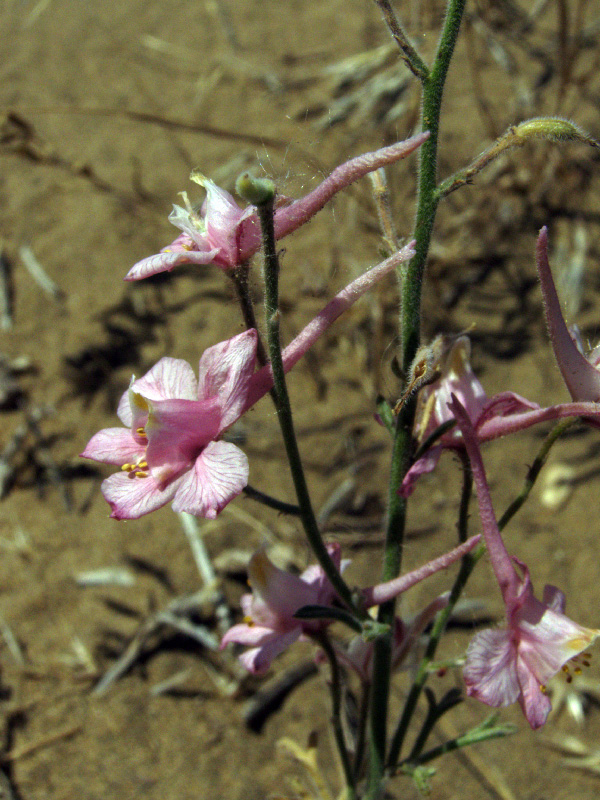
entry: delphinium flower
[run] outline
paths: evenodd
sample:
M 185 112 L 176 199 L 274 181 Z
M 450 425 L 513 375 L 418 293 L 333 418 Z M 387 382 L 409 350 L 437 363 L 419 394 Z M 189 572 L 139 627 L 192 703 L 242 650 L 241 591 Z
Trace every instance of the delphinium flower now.
M 145 258 L 133 266 L 126 276 L 126 280 L 138 280 L 169 270 L 180 264 L 214 264 L 227 271 L 245 264 L 260 249 L 260 226 L 254 207 L 240 208 L 232 196 L 200 173 L 194 172 L 190 178 L 206 190 L 207 196 L 199 211 L 194 209 L 183 192 L 185 208 L 175 205 L 168 219 L 183 232 L 159 253 Z M 295 231 L 309 220 L 338 192 L 370 172 L 408 156 L 426 140 L 429 134 L 425 132 L 401 142 L 351 159 L 338 167 L 315 189 L 299 200 L 294 201 L 279 197 L 274 217 L 275 237 L 281 239 Z
M 245 622 L 233 626 L 222 639 L 222 648 L 229 643 L 237 643 L 251 647 L 239 657 L 244 666 L 253 673 L 261 673 L 267 670 L 274 658 L 302 636 L 307 637 L 322 631 L 331 623 L 331 618 L 301 619 L 294 616 L 304 606 L 332 607 L 336 600 L 336 594 L 320 566 L 314 564 L 299 576 L 281 570 L 273 565 L 264 552 L 260 551 L 251 558 L 247 576 L 253 593 L 243 596 L 241 601 Z M 364 608 L 387 602 L 436 572 L 449 566 L 461 558 L 479 543 L 481 536 L 475 536 L 451 551 L 392 581 L 362 590 L 360 594 Z M 399 633 L 396 651 L 397 663 L 403 658 L 410 643 L 411 628 L 403 628 Z M 342 562 L 338 545 L 330 545 L 328 549 L 337 568 L 343 570 L 348 562 Z M 431 607 L 431 613 L 438 609 L 439 599 Z M 356 652 L 357 665 L 362 656 Z
M 468 648 L 463 674 L 468 694 L 493 707 L 505 706 L 518 701 L 531 727 L 535 729 L 543 725 L 551 708 L 551 702 L 545 687 L 549 680 L 568 662 L 587 650 L 600 634 L 600 630 L 585 628 L 575 623 L 564 614 L 566 596 L 554 586 L 546 585 L 542 602 L 535 597 L 528 569 L 525 564 L 508 554 L 497 525 L 475 430 L 464 407 L 454 397 L 451 407 L 461 431 L 470 462 L 477 491 L 482 530 L 490 560 L 504 600 L 507 622 L 506 627 L 481 631 L 474 636 Z
M 420 395 L 415 434 L 418 443 L 424 442 L 438 427 L 454 419 L 448 404 L 453 394 L 457 396 L 476 429 L 485 421 L 491 418 L 503 418 L 539 408 L 539 406 L 511 392 L 506 392 L 489 398 L 470 365 L 471 344 L 468 337 L 463 335 L 456 338 L 442 358 L 439 368 L 440 375 L 436 380 L 423 388 Z M 453 427 L 441 437 L 439 441 L 414 463 L 404 478 L 401 488 L 402 496 L 409 496 L 413 490 L 416 480 L 422 475 L 433 471 L 441 455 L 443 448 L 461 446 L 461 432 Z
M 126 428 L 111 428 L 100 431 L 89 442 L 81 456 L 121 467 L 121 471 L 107 478 L 102 485 L 103 495 L 112 508 L 111 516 L 118 519 L 133 519 L 157 509 L 172 500 L 174 511 L 185 511 L 198 516 L 212 518 L 247 485 L 249 463 L 244 453 L 232 443 L 218 440 L 224 431 L 240 417 L 245 404 L 250 380 L 255 370 L 257 333 L 252 329 L 206 350 L 200 360 L 198 381 L 189 363 L 179 359 L 163 358 L 143 377 L 133 381 L 120 402 L 117 413 Z
M 303 635 L 315 634 L 330 624 L 330 620 L 301 620 L 294 617 L 295 613 L 304 606 L 330 606 L 334 602 L 335 592 L 321 567 L 313 564 L 299 576 L 280 569 L 273 565 L 263 550 L 252 556 L 248 569 L 248 580 L 253 593 L 242 595 L 241 604 L 244 615 L 244 622 L 229 629 L 222 639 L 221 648 L 233 642 L 251 647 L 240 656 L 241 663 L 252 673 L 259 674 L 266 671 L 274 658 Z M 329 545 L 328 551 L 338 571 L 346 565 L 341 563 L 341 551 L 338 545 Z
M 110 428 L 99 432 L 90 441 L 81 455 L 97 461 L 120 466 L 122 471 L 103 481 L 102 491 L 112 510 L 111 516 L 120 519 L 137 518 L 159 508 L 172 500 L 174 511 L 186 511 L 200 517 L 214 518 L 248 483 L 248 463 L 245 455 L 234 445 L 220 440 L 225 430 L 269 391 L 274 382 L 269 365 L 255 372 L 257 333 L 252 329 L 206 350 L 201 359 L 198 382 L 189 363 L 178 359 L 163 358 L 143 377 L 132 382 L 120 401 L 118 415 L 126 428 Z M 331 324 L 375 283 L 414 254 L 413 242 L 357 278 L 335 296 L 283 352 L 284 370 L 289 371 Z
M 470 344 L 467 336 L 460 336 L 452 344 L 440 363 L 440 376 L 421 390 L 415 434 L 417 444 L 422 444 L 441 425 L 452 420 L 454 416 L 448 404 L 452 394 L 456 395 L 463 406 L 476 432 L 479 442 L 485 442 L 526 429 L 542 422 L 568 417 L 584 417 L 600 426 L 600 405 L 590 400 L 593 392 L 573 394 L 575 402 L 552 405 L 545 408 L 513 392 L 504 392 L 488 397 L 470 365 Z M 458 449 L 463 447 L 461 431 L 455 427 L 449 430 L 410 467 L 401 484 L 400 493 L 407 498 L 411 494 L 419 477 L 433 471 L 444 449 Z M 577 359 L 572 352 L 562 360 L 569 363 L 565 369 L 573 369 L 579 376 L 582 367 L 593 371 L 600 390 L 600 373 L 580 352 L 564 327 Z

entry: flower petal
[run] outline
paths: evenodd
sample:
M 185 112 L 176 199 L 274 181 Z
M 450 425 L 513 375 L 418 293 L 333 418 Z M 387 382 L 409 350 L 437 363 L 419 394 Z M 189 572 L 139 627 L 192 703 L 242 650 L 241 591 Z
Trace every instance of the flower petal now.
M 134 281 L 143 279 L 159 273 L 171 271 L 175 267 L 182 264 L 190 264 L 203 265 L 212 263 L 219 252 L 218 247 L 203 251 L 193 250 L 181 250 L 173 251 L 165 250 L 145 258 L 134 264 L 125 276 L 124 281 Z
M 284 651 L 300 637 L 302 630 L 299 626 L 283 634 L 275 633 L 259 647 L 247 651 L 240 655 L 240 661 L 247 670 L 254 674 L 261 674 L 267 671 L 275 657 Z
M 82 457 L 89 458 L 99 462 L 121 466 L 126 463 L 135 462 L 144 455 L 145 449 L 132 435 L 130 430 L 125 428 L 108 428 L 100 431 L 92 437 L 81 454 Z
M 516 701 L 520 694 L 520 684 L 517 676 L 515 647 L 511 640 L 511 636 L 507 629 L 488 629 L 475 634 L 468 647 L 463 675 L 468 694 L 493 707 L 506 706 Z
M 222 415 L 220 430 L 224 430 L 239 418 L 244 409 L 250 381 L 255 369 L 257 340 L 256 330 L 250 329 L 230 339 L 213 346 L 204 351 L 199 364 L 198 399 L 202 400 L 211 397 L 218 397 Z
M 151 476 L 144 478 L 137 478 L 131 474 L 121 472 L 111 476 L 102 482 L 102 493 L 112 509 L 111 517 L 117 519 L 136 519 L 161 507 L 171 500 L 177 489 L 178 484 L 177 480 L 162 490 Z
M 197 401 L 197 382 L 192 368 L 186 360 L 167 357 L 163 357 L 141 378 L 134 381 L 129 389 L 152 401 L 172 399 Z
M 196 516 L 212 519 L 233 499 L 239 494 L 247 484 L 249 471 L 248 460 L 244 453 L 233 444 L 221 441 L 209 443 L 197 459 L 192 469 L 183 476 L 177 490 L 173 504 L 173 511 L 185 511 Z
M 200 452 L 217 436 L 220 426 L 220 412 L 217 401 L 213 399 L 208 401 L 186 400 L 168 400 L 151 402 L 147 422 L 145 428 L 147 439 L 146 458 L 151 474 L 161 485 L 190 466 Z

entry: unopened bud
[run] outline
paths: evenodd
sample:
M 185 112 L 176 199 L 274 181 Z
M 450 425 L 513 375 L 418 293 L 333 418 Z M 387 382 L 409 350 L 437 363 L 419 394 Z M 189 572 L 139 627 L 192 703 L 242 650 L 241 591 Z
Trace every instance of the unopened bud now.
M 578 126 L 568 120 L 556 117 L 541 117 L 525 121 L 509 129 L 507 136 L 515 137 L 513 144 L 521 145 L 530 138 L 540 138 L 555 142 L 576 141 L 599 147 L 599 143 L 581 130 Z
M 276 193 L 275 184 L 270 179 L 264 178 L 263 179 L 254 177 L 248 172 L 244 172 L 236 179 L 236 191 L 238 195 L 251 204 L 257 206 L 265 205 L 273 201 Z
M 443 351 L 443 340 L 442 336 L 438 336 L 430 343 L 419 347 L 416 353 L 407 375 L 407 380 L 406 387 L 402 396 L 399 400 L 394 409 L 394 413 L 398 414 L 400 410 L 408 398 L 424 386 L 432 382 L 437 377 L 438 371 L 438 367 Z

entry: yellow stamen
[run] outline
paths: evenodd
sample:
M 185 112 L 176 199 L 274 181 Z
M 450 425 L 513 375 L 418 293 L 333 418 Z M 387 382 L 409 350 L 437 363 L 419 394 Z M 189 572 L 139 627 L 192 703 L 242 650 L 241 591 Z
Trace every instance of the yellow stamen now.
M 145 431 L 144 427 L 140 427 L 136 429 L 136 434 L 141 437 L 143 438 L 147 438 L 147 435 Z

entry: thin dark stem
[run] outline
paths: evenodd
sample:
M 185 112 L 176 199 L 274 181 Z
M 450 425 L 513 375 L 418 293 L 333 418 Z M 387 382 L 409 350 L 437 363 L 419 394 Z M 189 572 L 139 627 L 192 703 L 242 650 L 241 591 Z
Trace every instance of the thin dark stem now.
M 244 264 L 234 270 L 231 274 L 232 279 L 240 306 L 246 329 L 255 329 L 257 332 L 257 358 L 260 366 L 265 366 L 268 362 L 264 345 L 260 336 L 258 328 L 252 300 L 249 290 L 249 264 Z
M 402 58 L 413 74 L 422 81 L 426 79 L 429 75 L 429 69 L 408 38 L 388 0 L 375 0 L 376 5 L 380 8 L 381 12 L 393 38 L 399 46 Z
M 276 510 L 281 513 L 296 516 L 300 516 L 301 514 L 300 508 L 296 505 L 287 503 L 279 500 L 248 485 L 243 490 L 244 494 L 248 497 L 266 506 Z
M 358 781 L 361 775 L 364 759 L 368 718 L 370 690 L 370 684 L 367 682 L 361 682 L 361 693 L 355 751 L 353 770 L 356 782 Z
M 315 640 L 321 647 L 325 653 L 330 664 L 331 674 L 332 722 L 335 738 L 344 774 L 347 788 L 346 796 L 347 800 L 355 800 L 356 796 L 355 780 L 354 773 L 345 740 L 342 722 L 342 685 L 340 668 L 335 651 L 326 633 L 322 632 L 313 636 Z
M 300 510 L 300 516 L 310 545 L 317 559 L 342 602 L 358 617 L 364 616 L 356 607 L 352 597 L 352 593 L 332 560 L 321 536 L 313 509 L 305 477 L 294 428 L 291 406 L 287 390 L 280 338 L 278 298 L 279 264 L 273 222 L 273 199 L 256 207 L 261 225 L 264 265 L 265 295 L 265 310 L 268 348 L 273 374 L 273 388 L 275 405 Z
M 551 448 L 560 436 L 572 426 L 581 421 L 579 417 L 572 419 L 566 419 L 558 423 L 548 435 L 545 440 L 539 452 L 527 473 L 523 487 L 520 493 L 505 511 L 498 523 L 498 527 L 502 531 L 507 524 L 523 505 L 528 497 L 541 470 L 546 462 Z
M 403 711 L 391 743 L 388 762 L 389 767 L 393 770 L 399 759 L 403 743 L 416 706 L 429 675 L 429 667 L 434 658 L 440 640 L 448 621 L 474 567 L 485 551 L 485 547 L 481 545 L 462 559 L 460 569 L 451 591 L 447 606 L 439 612 L 434 622 L 425 652 L 406 700 Z M 459 541 L 464 542 L 468 537 L 468 509 L 472 493 L 473 480 L 469 463 L 465 453 L 463 460 L 463 484 L 461 496 L 458 529 Z

